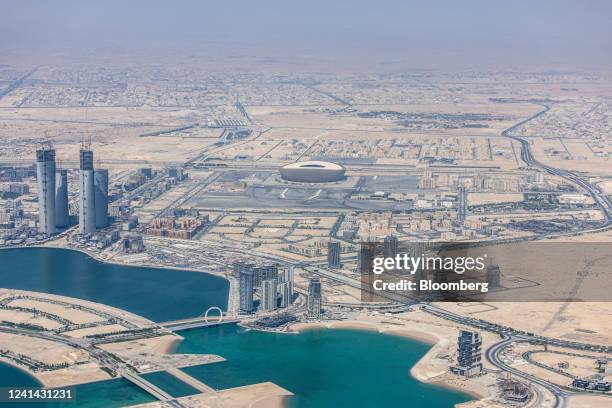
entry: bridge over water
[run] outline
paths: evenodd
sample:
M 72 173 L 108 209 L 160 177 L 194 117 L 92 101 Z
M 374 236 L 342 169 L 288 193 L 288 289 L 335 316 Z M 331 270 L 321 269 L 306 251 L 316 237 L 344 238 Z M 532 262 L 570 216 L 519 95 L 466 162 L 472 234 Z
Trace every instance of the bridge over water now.
M 165 328 L 171 331 L 177 331 L 197 328 L 206 327 L 218 326 L 223 325 L 236 324 L 240 322 L 240 319 L 233 319 L 218 321 L 207 321 L 203 318 L 199 317 L 200 318 L 182 319 L 183 320 L 170 321 L 158 323 L 160 326 Z
M 195 317 L 157 323 L 161 326 L 171 331 L 177 331 L 198 328 L 240 323 L 241 319 L 233 316 L 228 319 L 223 311 L 217 307 L 211 307 L 205 311 L 202 315 Z M 208 314 L 212 311 L 218 311 L 220 315 L 213 317 L 209 317 Z
M 169 403 L 172 407 L 181 408 L 184 406 L 177 401 L 176 402 L 175 398 L 160 388 L 150 382 L 139 376 L 131 373 L 126 372 L 122 373 L 122 377 L 145 391 L 159 400 Z

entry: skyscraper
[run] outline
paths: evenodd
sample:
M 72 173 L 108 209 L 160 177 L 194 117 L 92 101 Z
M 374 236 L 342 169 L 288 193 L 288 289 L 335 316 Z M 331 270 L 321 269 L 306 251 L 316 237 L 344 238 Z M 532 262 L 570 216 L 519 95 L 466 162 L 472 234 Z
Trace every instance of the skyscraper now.
M 384 256 L 388 258 L 394 258 L 396 255 L 398 251 L 398 242 L 397 237 L 391 235 L 384 237 Z
M 489 265 L 486 270 L 486 279 L 490 288 L 497 288 L 501 286 L 501 270 L 499 266 L 497 265 Z
M 283 271 L 279 273 L 279 285 L 278 289 L 280 296 L 280 307 L 284 308 L 289 306 L 293 301 L 293 267 L 294 266 L 290 265 L 283 270 Z
M 108 224 L 108 170 L 104 169 L 99 169 L 94 171 L 95 205 L 95 224 L 96 228 L 105 228 Z
M 327 255 L 328 267 L 333 268 L 341 268 L 341 246 L 340 242 L 330 241 L 328 243 L 328 253 Z
M 310 279 L 309 283 L 307 303 L 307 317 L 310 319 L 315 319 L 319 320 L 322 316 L 322 302 L 321 283 L 319 278 L 315 277 Z
M 254 268 L 254 287 L 261 287 L 263 281 L 271 279 L 278 279 L 278 266 L 274 264 L 270 264 L 272 265 L 267 265 Z
M 38 188 L 39 218 L 39 232 L 51 235 L 56 232 L 55 207 L 55 150 L 44 147 L 36 151 L 36 164 Z
M 280 302 L 279 307 L 284 308 L 288 307 L 291 303 L 292 299 L 289 282 L 280 282 L 278 286 L 278 290 L 280 297 Z
M 79 213 L 79 232 L 82 234 L 91 234 L 95 232 L 96 226 L 95 201 L 94 175 L 93 164 L 93 152 L 83 146 L 80 151 L 80 172 L 79 176 L 80 190 Z
M 70 222 L 69 217 L 68 190 L 68 185 L 67 170 L 57 170 L 55 176 L 55 219 L 56 227 L 68 227 Z
M 254 308 L 253 294 L 254 292 L 254 275 L 253 268 L 245 264 L 240 264 L 245 267 L 239 266 L 239 295 L 240 311 L 244 313 L 252 313 Z
M 277 291 L 278 281 L 275 279 L 265 279 L 262 283 L 261 307 L 263 311 L 271 312 L 277 309 L 277 298 L 278 300 Z
M 361 244 L 359 253 L 358 262 L 359 271 L 362 275 L 366 275 L 372 273 L 372 266 L 373 260 L 375 256 L 375 243 L 371 242 L 366 242 Z
M 479 333 L 469 331 L 461 330 L 458 337 L 457 360 L 457 365 L 449 367 L 452 373 L 468 377 L 479 375 L 482 371 L 483 366 L 481 361 L 482 359 L 482 352 L 481 348 L 482 344 L 482 339 Z

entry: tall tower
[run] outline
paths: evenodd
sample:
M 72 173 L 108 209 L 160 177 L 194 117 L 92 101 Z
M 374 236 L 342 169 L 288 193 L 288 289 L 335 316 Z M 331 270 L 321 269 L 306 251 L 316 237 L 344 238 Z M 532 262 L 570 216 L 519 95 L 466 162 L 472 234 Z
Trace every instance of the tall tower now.
M 398 251 L 398 238 L 392 235 L 389 235 L 384 238 L 384 256 L 387 258 L 394 258 L 396 255 Z
M 277 291 L 277 279 L 267 279 L 262 282 L 261 309 L 267 312 L 271 312 L 277 309 L 277 298 L 278 300 Z
M 68 187 L 67 170 L 57 170 L 55 174 L 55 219 L 56 227 L 65 227 L 69 226 L 69 215 L 68 192 Z
M 55 150 L 49 147 L 43 147 L 36 151 L 36 161 L 38 189 L 39 217 L 39 232 L 51 235 L 56 232 L 55 209 Z
M 327 257 L 328 267 L 333 268 L 341 268 L 341 243 L 333 241 L 328 241 L 328 252 Z
M 105 228 L 108 224 L 108 170 L 104 169 L 99 169 L 94 171 L 95 202 L 95 224 L 96 228 Z
M 96 226 L 95 201 L 94 175 L 93 164 L 93 153 L 90 149 L 83 146 L 80 151 L 80 190 L 79 213 L 79 232 L 82 234 L 91 234 L 95 232 Z
M 367 275 L 371 273 L 373 267 L 372 263 L 375 256 L 375 242 L 365 242 L 361 243 L 359 252 L 358 257 L 358 264 L 359 272 L 363 275 Z
M 497 288 L 501 286 L 501 270 L 499 266 L 500 265 L 489 265 L 486 270 L 486 279 L 490 288 Z
M 293 265 L 288 265 L 283 271 L 282 273 L 279 273 L 279 292 L 281 300 L 280 303 L 280 307 L 288 307 L 293 301 Z
M 321 283 L 319 278 L 315 277 L 310 279 L 309 284 L 308 290 L 307 307 L 307 317 L 310 319 L 321 319 L 322 311 L 322 302 Z
M 253 265 L 239 264 L 237 268 L 239 271 L 239 299 L 240 311 L 244 313 L 252 313 L 254 308 L 253 294 L 254 292 L 254 272 L 252 266 Z

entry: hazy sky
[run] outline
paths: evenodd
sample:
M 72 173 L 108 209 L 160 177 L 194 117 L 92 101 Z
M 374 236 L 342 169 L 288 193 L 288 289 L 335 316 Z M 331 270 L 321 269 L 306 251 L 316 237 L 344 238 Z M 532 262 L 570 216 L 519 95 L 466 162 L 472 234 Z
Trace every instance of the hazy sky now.
M 261 55 L 336 58 L 353 58 L 357 60 L 412 61 L 415 67 L 478 66 L 486 65 L 515 66 L 539 66 L 573 64 L 577 66 L 612 66 L 612 0 L 511 0 L 445 0 L 401 1 L 265 0 L 165 1 L 145 0 L 52 1 L 2 0 L 0 5 L 0 51 L 43 56 L 59 52 L 71 54 L 90 53 L 102 48 L 142 49 L 162 53 L 167 49 L 179 47 L 188 52 L 205 53 L 212 44 L 224 44 L 228 52 Z

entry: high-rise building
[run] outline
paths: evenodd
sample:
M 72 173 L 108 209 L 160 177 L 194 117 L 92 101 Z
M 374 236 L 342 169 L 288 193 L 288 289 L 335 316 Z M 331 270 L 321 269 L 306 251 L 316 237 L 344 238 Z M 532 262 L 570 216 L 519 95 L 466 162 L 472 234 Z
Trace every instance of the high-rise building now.
M 373 265 L 372 265 L 375 254 L 375 244 L 372 242 L 361 243 L 359 254 L 358 262 L 359 272 L 363 275 L 367 275 L 371 273 Z
M 251 263 L 247 263 L 238 261 L 233 263 L 233 270 L 235 277 L 239 277 L 241 271 L 248 269 L 252 269 L 255 268 L 255 265 Z
M 396 255 L 398 251 L 398 241 L 397 237 L 391 235 L 384 237 L 384 256 L 387 258 L 394 258 Z
M 95 192 L 94 196 L 95 204 L 95 224 L 96 228 L 105 228 L 108 224 L 108 170 L 104 169 L 99 169 L 94 171 L 94 184 Z
M 261 309 L 267 312 L 271 312 L 277 309 L 277 299 L 278 301 L 277 291 L 278 281 L 275 279 L 267 279 L 262 282 L 261 301 Z
M 482 339 L 479 333 L 463 330 L 461 330 L 458 337 L 457 348 L 457 365 L 450 367 L 450 371 L 456 374 L 468 377 L 470 377 L 481 374 L 483 366 L 482 363 Z
M 328 253 L 327 255 L 328 267 L 333 268 L 341 268 L 341 246 L 340 242 L 330 241 L 328 243 Z
M 253 268 L 245 264 L 241 264 L 245 267 L 239 267 L 239 295 L 240 311 L 244 313 L 252 313 L 254 309 L 254 302 L 253 298 L 254 290 L 254 275 Z
M 139 170 L 138 168 L 138 173 L 147 179 L 151 179 L 152 177 L 152 169 L 150 168 L 140 168 Z
M 56 232 L 55 207 L 55 174 L 56 170 L 55 163 L 55 150 L 44 147 L 36 151 L 36 165 L 38 188 L 39 218 L 39 232 L 51 235 Z
M 320 278 L 316 277 L 310 279 L 309 284 L 308 290 L 307 307 L 307 317 L 310 319 L 315 319 L 319 320 L 322 316 L 322 302 L 321 283 Z
M 501 270 L 499 266 L 497 265 L 489 265 L 487 268 L 486 273 L 486 277 L 488 284 L 489 288 L 497 288 L 501 286 Z
M 284 308 L 289 306 L 293 301 L 293 266 L 289 264 L 279 275 L 279 288 L 278 288 L 280 296 L 280 307 Z
M 278 286 L 278 291 L 280 296 L 280 300 L 279 307 L 284 308 L 288 307 L 291 303 L 292 302 L 291 287 L 289 282 L 281 282 Z
M 460 223 L 464 223 L 466 218 L 468 204 L 467 203 L 467 194 L 465 186 L 460 186 L 458 190 L 458 220 Z
M 91 234 L 95 232 L 96 226 L 95 199 L 94 174 L 93 165 L 93 152 L 83 147 L 80 151 L 80 172 L 79 177 L 80 189 L 79 212 L 79 232 L 82 234 Z
M 69 218 L 68 188 L 67 170 L 57 170 L 55 176 L 55 220 L 56 226 L 61 228 L 68 227 L 70 223 Z
M 256 279 L 254 283 L 255 287 L 261 287 L 263 281 L 271 279 L 278 279 L 278 266 L 274 264 L 270 264 L 272 265 L 268 265 L 256 267 L 254 271 L 255 275 L 254 279 Z

